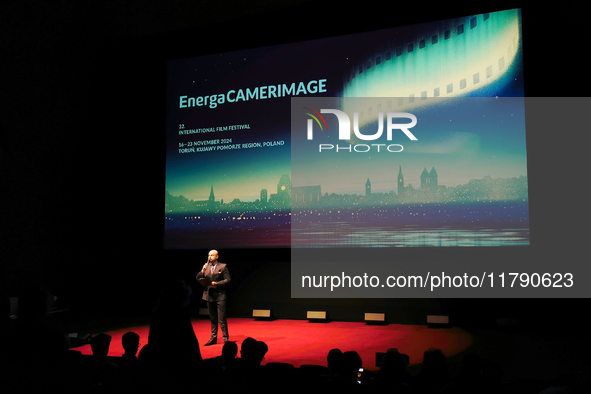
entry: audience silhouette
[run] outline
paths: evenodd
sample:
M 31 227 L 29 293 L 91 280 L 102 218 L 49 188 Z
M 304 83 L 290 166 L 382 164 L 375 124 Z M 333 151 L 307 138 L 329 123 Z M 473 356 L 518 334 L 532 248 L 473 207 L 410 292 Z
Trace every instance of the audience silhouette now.
M 227 341 L 223 344 L 221 355 L 219 356 L 204 360 L 207 367 L 213 369 L 215 368 L 220 369 L 224 372 L 229 372 L 234 366 L 236 362 L 236 357 L 238 353 L 238 346 L 235 342 L 231 341 Z
M 421 370 L 415 382 L 415 391 L 419 393 L 437 393 L 442 391 L 449 382 L 449 379 L 447 365 L 447 359 L 440 349 L 430 349 L 424 352 L 423 360 L 421 366 Z
M 45 325 L 46 303 L 44 293 L 31 288 L 19 298 L 19 319 L 9 325 L 4 321 L 1 348 L 2 361 L 0 378 L 8 392 L 38 391 L 56 388 L 65 393 L 89 392 L 96 393 L 140 392 L 146 393 L 212 391 L 217 394 L 252 392 L 263 393 L 290 390 L 307 392 L 338 393 L 364 393 L 368 392 L 401 394 L 530 393 L 546 394 L 560 392 L 567 393 L 584 392 L 575 390 L 571 376 L 561 376 L 546 385 L 542 383 L 517 386 L 504 381 L 499 364 L 482 358 L 476 352 L 463 355 L 459 373 L 452 375 L 448 368 L 448 361 L 441 349 L 429 349 L 424 352 L 419 373 L 409 374 L 409 357 L 395 349 L 388 349 L 377 372 L 371 372 L 363 368 L 363 362 L 357 351 L 334 348 L 327 352 L 326 365 L 302 365 L 299 369 L 288 363 L 274 362 L 264 364 L 265 356 L 274 352 L 265 342 L 249 337 L 239 343 L 227 341 L 218 356 L 203 360 L 199 348 L 186 307 L 190 292 L 184 281 L 169 281 L 163 288 L 151 321 L 148 343 L 141 347 L 139 334 L 128 331 L 121 339 L 125 354 L 120 357 L 108 357 L 112 337 L 101 332 L 90 339 L 92 356 L 81 356 L 80 352 L 69 350 L 65 336 Z
M 126 332 L 122 337 L 121 341 L 124 352 L 119 361 L 119 365 L 125 367 L 133 367 L 138 365 L 139 361 L 137 355 L 140 344 L 140 337 L 137 333 L 133 332 Z
M 164 367 L 174 367 L 197 364 L 202 360 L 198 340 L 193 330 L 190 315 L 187 309 L 191 289 L 181 280 L 169 280 L 163 288 L 150 325 L 148 341 L 150 348 L 149 354 L 153 361 L 160 364 Z
M 324 391 L 333 392 L 346 393 L 353 392 L 355 393 L 372 391 L 368 381 L 367 382 L 368 376 L 361 371 L 363 365 L 362 360 L 358 353 L 355 351 L 344 351 L 340 357 L 338 372 L 331 378 L 326 380 L 323 385 Z
M 381 366 L 375 377 L 375 387 L 382 391 L 388 392 L 391 391 L 399 393 L 409 393 L 412 382 L 410 375 L 407 373 L 408 361 L 408 356 L 402 354 L 396 349 L 388 349 L 385 355 Z
M 93 364 L 94 367 L 103 368 L 118 368 L 118 365 L 110 359 L 108 355 L 112 338 L 109 334 L 101 333 L 91 338 L 90 343 L 92 351 L 92 357 L 87 359 L 86 359 L 88 363 Z

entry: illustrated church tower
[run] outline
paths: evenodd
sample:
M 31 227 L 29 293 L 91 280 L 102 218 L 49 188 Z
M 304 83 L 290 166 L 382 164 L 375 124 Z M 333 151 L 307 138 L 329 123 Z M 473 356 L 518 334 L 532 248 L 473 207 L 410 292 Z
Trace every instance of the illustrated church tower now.
M 368 178 L 366 183 L 365 186 L 365 196 L 367 196 L 371 195 L 371 184 L 369 178 Z
M 398 196 L 402 196 L 404 192 L 404 178 L 401 170 L 401 166 L 399 166 L 398 180 L 397 183 L 397 192 Z
M 213 184 L 211 187 L 209 198 L 209 202 L 211 203 L 215 202 L 214 192 L 213 188 Z
M 277 193 L 281 195 L 281 194 L 285 194 L 289 196 L 291 196 L 291 181 L 289 175 L 283 174 L 285 175 L 282 175 L 277 185 Z
M 281 177 L 277 185 L 277 190 L 276 201 L 285 204 L 291 204 L 291 187 L 292 189 L 291 181 L 289 175 L 284 174 Z
M 431 171 L 429 172 L 428 173 L 425 167 L 421 175 L 421 189 L 424 189 L 432 191 L 436 191 L 438 184 L 438 177 L 434 167 L 433 167 Z

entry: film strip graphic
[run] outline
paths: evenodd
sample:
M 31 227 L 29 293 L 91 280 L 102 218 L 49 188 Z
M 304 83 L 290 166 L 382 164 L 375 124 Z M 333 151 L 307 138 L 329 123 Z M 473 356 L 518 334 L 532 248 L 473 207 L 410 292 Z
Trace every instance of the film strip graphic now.
M 357 65 L 344 79 L 343 97 L 387 97 L 396 99 L 377 103 L 382 106 L 381 111 L 408 109 L 421 105 L 421 100 L 431 97 L 462 97 L 495 82 L 507 72 L 515 60 L 520 44 L 520 24 L 519 10 L 515 9 L 453 19 L 440 24 L 435 24 L 430 29 L 410 42 L 398 43 Z M 369 108 L 344 109 L 360 113 L 360 119 L 368 117 L 367 121 L 372 120 L 372 113 L 380 112 L 376 106 Z

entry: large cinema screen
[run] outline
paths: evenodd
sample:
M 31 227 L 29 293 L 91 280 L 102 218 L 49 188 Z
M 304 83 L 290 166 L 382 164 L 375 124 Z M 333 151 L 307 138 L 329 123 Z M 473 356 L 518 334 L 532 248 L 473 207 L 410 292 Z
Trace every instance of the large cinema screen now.
M 168 65 L 167 100 L 167 138 L 164 224 L 164 247 L 168 249 L 283 247 L 306 248 L 354 247 L 479 246 L 529 245 L 529 220 L 522 67 L 520 10 L 513 9 L 297 43 L 171 60 Z M 348 138 L 338 133 L 341 120 L 333 110 L 348 114 L 350 126 Z

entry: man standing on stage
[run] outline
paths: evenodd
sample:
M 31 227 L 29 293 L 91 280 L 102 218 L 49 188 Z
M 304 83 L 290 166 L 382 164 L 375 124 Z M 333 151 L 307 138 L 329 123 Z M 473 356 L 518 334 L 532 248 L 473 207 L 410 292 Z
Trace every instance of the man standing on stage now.
M 208 260 L 196 277 L 197 281 L 205 287 L 203 298 L 208 303 L 208 307 L 211 324 L 211 339 L 203 346 L 209 346 L 217 343 L 218 321 L 223 335 L 224 342 L 228 341 L 229 337 L 228 332 L 226 316 L 226 296 L 225 285 L 230 282 L 231 278 L 226 264 L 218 262 L 218 252 L 215 250 L 211 250 L 208 255 Z

